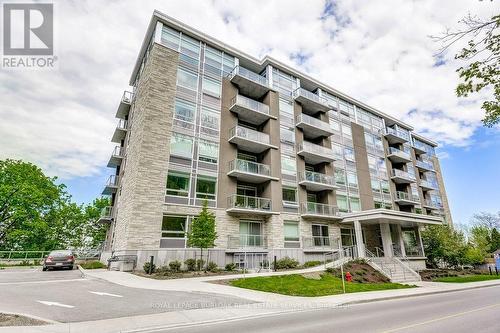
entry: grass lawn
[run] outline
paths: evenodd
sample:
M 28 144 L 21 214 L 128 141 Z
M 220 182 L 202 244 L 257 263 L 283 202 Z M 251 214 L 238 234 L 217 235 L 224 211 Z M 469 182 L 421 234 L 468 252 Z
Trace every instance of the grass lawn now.
M 233 280 L 229 283 L 233 286 L 249 289 L 295 296 L 304 296 L 308 297 L 334 295 L 343 293 L 342 286 L 342 280 L 329 274 L 323 274 L 320 279 L 314 279 L 306 278 L 301 275 L 296 274 L 291 275 L 264 277 L 257 277 Z M 412 288 L 416 286 L 405 285 L 394 283 L 360 283 L 352 282 L 346 284 L 346 293 L 394 289 Z
M 481 281 L 493 280 L 500 279 L 500 276 L 492 275 L 480 274 L 482 275 L 470 275 L 454 276 L 437 278 L 432 280 L 433 281 L 437 282 L 458 283 L 474 282 Z

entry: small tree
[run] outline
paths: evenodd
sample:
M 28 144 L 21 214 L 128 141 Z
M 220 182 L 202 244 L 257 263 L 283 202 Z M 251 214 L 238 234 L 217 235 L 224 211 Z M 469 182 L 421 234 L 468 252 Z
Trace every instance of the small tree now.
M 207 249 L 213 247 L 217 234 L 215 228 L 215 217 L 214 213 L 208 210 L 208 204 L 206 199 L 203 204 L 203 207 L 198 217 L 194 219 L 191 226 L 191 230 L 187 233 L 188 243 L 189 246 L 198 248 L 200 249 L 202 264 L 203 262 L 203 249 Z
M 494 252 L 499 249 L 500 249 L 500 234 L 496 228 L 493 228 L 491 232 L 491 236 L 490 237 L 491 241 L 490 248 L 490 252 Z

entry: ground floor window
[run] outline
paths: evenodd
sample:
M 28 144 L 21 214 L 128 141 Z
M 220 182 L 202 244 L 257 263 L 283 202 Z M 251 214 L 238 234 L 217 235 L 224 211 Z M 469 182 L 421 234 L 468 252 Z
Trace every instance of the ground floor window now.
M 356 244 L 355 234 L 353 229 L 349 228 L 342 228 L 340 229 L 341 237 L 341 243 L 343 247 L 347 247 L 352 246 Z
M 262 223 L 259 221 L 253 221 L 241 220 L 239 226 L 240 246 L 247 247 L 256 247 L 264 245 L 264 240 L 262 234 Z
M 296 206 L 297 204 L 297 189 L 294 187 L 283 187 L 282 190 L 283 200 L 283 204 L 289 206 Z
M 298 222 L 292 221 L 285 221 L 284 226 L 284 247 L 287 248 L 299 248 L 300 246 L 299 231 L 299 226 Z
M 196 190 L 196 198 L 199 199 L 215 200 L 216 192 L 216 186 L 217 178 L 215 177 L 208 176 L 202 175 L 198 175 L 197 177 Z
M 160 248 L 184 248 L 187 246 L 186 241 L 186 233 L 189 229 L 191 217 L 187 216 L 181 216 L 165 215 L 163 217 L 161 229 Z
M 173 171 L 169 171 L 167 178 L 167 185 L 166 194 L 169 195 L 180 196 L 187 197 L 189 192 L 190 174 L 188 173 Z
M 328 228 L 328 226 L 326 225 L 313 224 L 312 226 L 312 230 L 313 242 L 314 246 L 329 246 L 330 244 Z

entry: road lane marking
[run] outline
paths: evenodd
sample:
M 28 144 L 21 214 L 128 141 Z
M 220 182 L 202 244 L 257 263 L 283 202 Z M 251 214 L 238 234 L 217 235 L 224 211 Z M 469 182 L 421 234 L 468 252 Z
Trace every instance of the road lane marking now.
M 0 282 L 0 286 L 5 285 L 14 285 L 21 284 L 19 285 L 26 284 L 33 284 L 48 283 L 67 282 L 80 281 L 84 281 L 87 279 L 81 278 L 77 278 L 75 279 L 63 279 L 47 280 L 31 281 L 11 282 Z
M 384 333 L 390 333 L 417 327 L 420 326 L 448 319 L 457 317 L 462 316 L 466 314 L 472 313 L 495 307 L 500 306 L 500 303 L 496 303 L 491 305 L 478 308 L 472 310 L 466 311 L 461 312 L 450 315 L 445 316 L 436 318 L 418 323 L 413 324 L 396 328 L 383 331 L 381 332 Z
M 74 308 L 75 306 L 64 304 L 58 302 L 44 301 L 37 300 L 37 302 L 38 302 L 45 305 L 50 306 L 57 306 L 67 308 Z
M 90 293 L 102 296 L 119 297 L 118 298 L 124 297 L 121 295 L 113 294 L 104 292 L 90 291 L 89 291 Z

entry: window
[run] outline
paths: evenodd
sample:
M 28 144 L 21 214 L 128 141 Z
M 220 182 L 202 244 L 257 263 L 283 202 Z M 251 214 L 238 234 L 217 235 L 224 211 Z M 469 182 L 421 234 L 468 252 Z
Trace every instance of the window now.
M 221 83 L 212 79 L 207 77 L 203 77 L 203 92 L 208 93 L 208 94 L 216 97 L 220 97 L 221 93 Z
M 285 155 L 281 155 L 281 161 L 282 173 L 290 175 L 296 175 L 296 161 L 294 157 L 290 157 Z
M 382 192 L 382 193 L 387 194 L 391 193 L 390 192 L 389 187 L 389 185 L 388 181 L 384 180 L 382 180 L 380 181 Z
M 216 186 L 216 181 L 217 181 L 216 177 L 206 176 L 202 175 L 198 175 L 197 177 L 196 190 L 196 198 L 198 199 L 202 199 L 215 200 Z
M 360 201 L 360 199 L 358 198 L 351 197 L 349 198 L 351 210 L 352 212 L 356 212 L 361 210 Z
M 337 132 L 340 132 L 340 125 L 339 121 L 331 119 L 329 119 L 329 121 L 331 129 Z
M 347 173 L 347 178 L 348 186 L 351 188 L 357 188 L 358 186 L 358 182 L 356 173 L 348 172 Z
M 196 108 L 195 104 L 184 100 L 179 99 L 175 99 L 175 113 L 174 117 L 177 119 L 187 122 L 193 122 Z
M 206 128 L 215 130 L 219 130 L 219 123 L 220 113 L 216 110 L 205 107 L 203 107 L 201 111 L 201 124 L 202 128 Z
M 184 216 L 163 216 L 161 238 L 167 238 L 169 237 L 174 238 L 184 238 L 187 230 L 187 218 Z
M 347 247 L 355 245 L 356 243 L 355 237 L 354 230 L 349 228 L 341 228 L 340 230 L 341 238 L 341 242 L 343 247 Z
M 342 134 L 344 138 L 351 139 L 352 137 L 351 127 L 349 125 L 343 124 L 342 125 Z
M 313 224 L 312 226 L 312 230 L 313 242 L 314 246 L 329 246 L 330 244 L 328 229 L 328 225 L 321 225 Z
M 279 99 L 279 108 L 280 112 L 293 117 L 293 104 L 289 101 L 283 99 Z
M 297 222 L 289 221 L 285 221 L 284 226 L 284 242 L 285 240 L 284 247 L 287 248 L 299 248 L 300 246 L 299 233 L 299 225 Z
M 280 126 L 280 136 L 281 142 L 290 143 L 295 143 L 295 134 L 294 129 L 291 129 L 285 126 Z
M 198 80 L 198 75 L 195 73 L 179 67 L 178 69 L 177 76 L 177 85 L 190 89 L 195 90 L 197 90 Z
M 262 234 L 262 223 L 258 222 L 248 221 L 240 221 L 239 228 L 240 246 L 245 247 L 254 247 L 263 246 L 264 242 Z
M 219 147 L 218 143 L 209 141 L 208 140 L 200 139 L 199 141 L 198 150 L 199 160 L 202 161 L 216 164 L 218 160 L 219 148 Z
M 283 201 L 284 205 L 297 205 L 297 189 L 294 187 L 283 187 L 282 189 Z
M 344 195 L 338 195 L 336 196 L 337 204 L 338 208 L 340 212 L 348 212 L 349 208 L 348 207 L 347 197 Z
M 173 171 L 169 171 L 167 178 L 167 195 L 171 195 L 178 196 L 187 197 L 189 192 L 190 174 L 181 172 Z
M 174 132 L 172 134 L 170 145 L 170 154 L 183 157 L 190 158 L 192 157 L 193 145 L 193 138 L 189 136 Z
M 380 193 L 380 181 L 377 179 L 372 179 L 371 182 L 371 187 L 373 192 Z
M 332 146 L 333 154 L 337 157 L 341 159 L 343 158 L 343 149 L 342 145 L 336 143 L 332 143 Z
M 344 151 L 345 159 L 351 161 L 355 161 L 354 152 L 354 150 L 353 149 L 348 147 L 344 147 Z
M 346 184 L 345 171 L 342 169 L 335 169 L 335 178 L 336 184 L 345 186 Z

